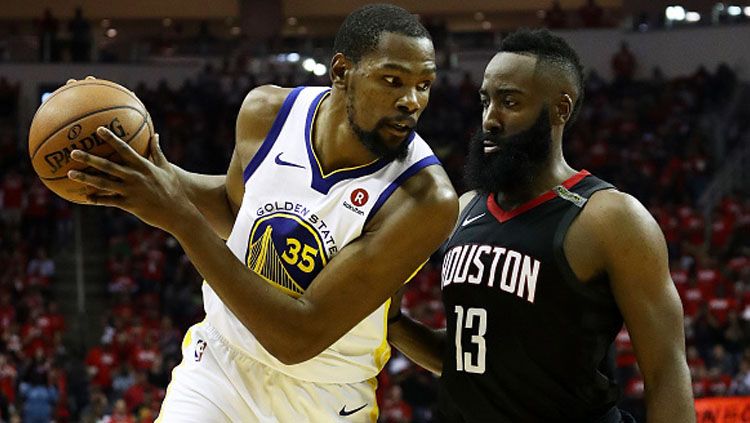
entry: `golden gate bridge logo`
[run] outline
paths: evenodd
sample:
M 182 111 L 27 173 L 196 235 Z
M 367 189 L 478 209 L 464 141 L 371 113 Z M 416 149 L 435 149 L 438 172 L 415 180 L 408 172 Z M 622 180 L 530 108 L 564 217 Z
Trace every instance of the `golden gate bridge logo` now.
M 248 267 L 276 287 L 292 296 L 297 297 L 301 296 L 305 290 L 327 262 L 320 236 L 314 228 L 296 215 L 281 212 L 259 218 L 255 223 L 249 237 L 245 262 Z

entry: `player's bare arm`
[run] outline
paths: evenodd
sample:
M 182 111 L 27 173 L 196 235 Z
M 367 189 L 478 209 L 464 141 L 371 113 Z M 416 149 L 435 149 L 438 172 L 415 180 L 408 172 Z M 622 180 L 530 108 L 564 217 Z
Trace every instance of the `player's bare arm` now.
M 76 179 L 89 185 L 115 192 L 117 196 L 96 198 L 97 204 L 117 207 L 133 213 L 147 223 L 172 233 L 181 244 L 197 269 L 223 301 L 268 351 L 285 364 L 296 364 L 316 356 L 386 301 L 447 236 L 455 221 L 457 213 L 456 195 L 443 169 L 437 166 L 427 167 L 409 179 L 395 191 L 358 239 L 342 249 L 320 273 L 302 296 L 296 299 L 277 290 L 239 261 L 211 228 L 205 218 L 187 196 L 172 168 L 164 157 L 157 142 L 152 140 L 154 163 L 139 156 L 128 145 L 107 130 L 100 134 L 125 159 L 125 165 L 119 165 L 87 154 L 84 159 L 89 165 L 113 176 L 122 182 L 115 183 L 96 176 L 81 174 Z
M 388 324 L 388 340 L 392 346 L 399 350 L 413 362 L 437 375 L 442 374 L 442 358 L 445 347 L 446 333 L 445 329 L 433 329 L 420 322 L 405 316 L 396 317 L 400 314 L 401 301 L 406 285 L 393 297 L 389 312 L 389 321 L 395 318 L 399 319 Z
M 260 147 L 272 125 L 277 113 L 290 90 L 271 85 L 254 88 L 246 97 L 239 111 L 236 126 L 236 143 L 226 175 L 208 175 L 189 172 L 173 164 L 173 168 L 190 201 L 199 209 L 216 233 L 223 239 L 227 239 L 231 231 L 244 194 L 243 170 Z
M 404 286 L 392 297 L 389 312 L 388 339 L 392 346 L 399 350 L 410 359 L 422 367 L 438 375 L 442 374 L 442 364 L 443 352 L 445 347 L 446 333 L 445 329 L 433 329 L 419 322 L 401 314 L 401 302 L 406 286 Z M 471 191 L 462 195 L 459 199 L 459 214 L 478 193 Z
M 610 276 L 612 291 L 632 339 L 638 363 L 644 378 L 648 422 L 693 422 L 695 418 L 690 377 L 685 355 L 682 306 L 669 273 L 666 244 L 659 227 L 644 207 L 634 197 L 615 191 L 601 191 L 590 198 L 589 203 L 569 230 L 564 245 L 566 256 L 576 274 L 584 281 L 604 271 Z

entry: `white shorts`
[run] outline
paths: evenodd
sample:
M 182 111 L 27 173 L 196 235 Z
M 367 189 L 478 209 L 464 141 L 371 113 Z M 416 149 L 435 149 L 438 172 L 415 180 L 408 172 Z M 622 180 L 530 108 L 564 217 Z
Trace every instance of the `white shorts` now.
M 182 346 L 183 361 L 172 371 L 172 378 L 156 422 L 168 423 L 209 422 L 272 422 L 287 423 L 310 422 L 377 422 L 378 412 L 375 391 L 377 384 L 376 379 L 350 384 L 323 384 L 304 381 L 288 376 L 253 359 L 226 342 L 211 324 L 204 321 L 191 327 L 186 334 Z

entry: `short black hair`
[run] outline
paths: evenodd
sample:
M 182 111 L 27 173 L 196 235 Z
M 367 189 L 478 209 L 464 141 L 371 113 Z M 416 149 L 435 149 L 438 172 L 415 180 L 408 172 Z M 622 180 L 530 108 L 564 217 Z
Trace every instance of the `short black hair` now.
M 431 38 L 429 33 L 416 17 L 403 8 L 388 4 L 372 4 L 361 8 L 348 15 L 337 32 L 334 43 L 334 53 L 341 53 L 349 59 L 356 63 L 366 54 L 376 49 L 382 32 L 391 32 L 417 38 Z
M 507 52 L 521 54 L 530 54 L 536 56 L 539 64 L 550 66 L 574 77 L 578 92 L 578 95 L 566 127 L 570 126 L 575 120 L 580 109 L 584 96 L 584 72 L 578 55 L 575 51 L 563 38 L 553 34 L 547 29 L 530 30 L 526 29 L 521 29 L 510 34 L 501 41 L 500 52 Z

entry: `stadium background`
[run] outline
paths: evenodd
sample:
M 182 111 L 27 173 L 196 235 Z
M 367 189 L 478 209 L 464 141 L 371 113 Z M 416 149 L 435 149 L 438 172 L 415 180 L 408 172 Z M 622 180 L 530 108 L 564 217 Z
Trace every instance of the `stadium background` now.
M 118 211 L 73 206 L 54 196 L 34 177 L 25 148 L 30 119 L 43 96 L 69 79 L 93 75 L 114 80 L 134 89 L 150 111 L 169 159 L 190 171 L 224 173 L 231 152 L 236 111 L 248 89 L 267 82 L 283 85 L 326 84 L 333 34 L 344 16 L 365 1 L 237 0 L 187 1 L 5 0 L 0 15 L 0 416 L 5 421 L 152 422 L 179 354 L 181 336 L 189 325 L 203 318 L 199 277 L 174 239 Z M 634 1 L 617 0 L 429 1 L 395 2 L 420 16 L 435 40 L 440 74 L 418 128 L 445 164 L 458 192 L 464 192 L 461 173 L 468 137 L 479 125 L 480 111 L 477 91 L 483 69 L 503 35 L 517 27 L 548 27 L 569 40 L 582 57 L 588 76 L 586 99 L 578 121 L 563 143 L 570 163 L 609 180 L 642 200 L 660 224 L 669 245 L 670 268 L 685 309 L 688 360 L 696 398 L 750 397 L 750 165 L 750 99 L 749 78 L 750 3 Z M 396 353 L 380 377 L 379 396 L 382 422 L 431 422 L 436 398 L 436 379 Z M 436 327 L 444 324 L 437 267 L 431 262 L 415 278 L 404 302 L 410 314 Z M 616 340 L 618 373 L 624 392 L 623 406 L 644 420 L 643 385 L 625 329 Z M 713 403 L 716 415 L 743 404 L 739 399 Z M 73 18 L 80 5 L 81 18 Z

